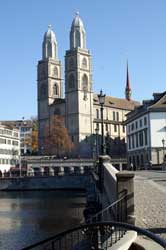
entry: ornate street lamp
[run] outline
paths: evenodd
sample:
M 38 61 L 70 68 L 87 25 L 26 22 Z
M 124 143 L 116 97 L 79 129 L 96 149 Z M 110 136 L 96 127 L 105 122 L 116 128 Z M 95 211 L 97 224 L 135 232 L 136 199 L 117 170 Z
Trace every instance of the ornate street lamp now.
M 99 95 L 98 96 L 100 106 L 101 114 L 101 155 L 99 158 L 99 188 L 101 192 L 103 192 L 104 186 L 104 173 L 103 162 L 103 158 L 102 156 L 105 155 L 105 148 L 104 131 L 104 125 L 103 112 L 105 100 L 105 96 L 102 92 L 102 90 L 101 90 Z
M 102 136 L 101 145 L 101 155 L 105 155 L 105 147 L 104 132 L 104 125 L 103 112 L 105 100 L 105 93 L 104 95 L 101 89 L 99 96 L 98 94 L 98 97 L 100 106 L 101 114 L 101 132 Z

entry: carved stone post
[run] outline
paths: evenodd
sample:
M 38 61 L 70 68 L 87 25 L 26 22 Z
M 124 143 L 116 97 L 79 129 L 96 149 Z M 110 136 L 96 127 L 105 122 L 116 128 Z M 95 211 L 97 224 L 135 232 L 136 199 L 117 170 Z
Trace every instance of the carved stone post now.
M 107 162 L 111 162 L 110 161 L 111 158 L 107 155 L 103 156 L 104 155 L 100 155 L 99 158 L 99 167 L 98 171 L 99 177 L 99 188 L 101 192 L 102 193 L 104 189 L 104 167 L 103 163 Z
M 134 225 L 135 224 L 134 207 L 134 174 L 132 173 L 127 172 L 123 171 L 116 174 L 117 180 L 117 194 L 118 198 L 120 198 L 124 195 L 123 191 L 126 190 L 127 192 L 127 220 L 126 222 Z

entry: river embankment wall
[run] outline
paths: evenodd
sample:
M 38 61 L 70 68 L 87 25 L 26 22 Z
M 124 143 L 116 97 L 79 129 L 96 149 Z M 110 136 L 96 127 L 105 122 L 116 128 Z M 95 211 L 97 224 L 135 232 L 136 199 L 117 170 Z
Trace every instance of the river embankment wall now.
M 0 190 L 3 191 L 17 191 L 40 190 L 44 190 L 69 189 L 80 189 L 86 190 L 89 186 L 91 182 L 92 181 L 90 176 L 86 175 L 75 176 L 71 175 L 65 175 L 63 176 L 53 176 L 39 177 L 35 176 L 31 177 L 8 178 L 1 178 L 0 181 Z

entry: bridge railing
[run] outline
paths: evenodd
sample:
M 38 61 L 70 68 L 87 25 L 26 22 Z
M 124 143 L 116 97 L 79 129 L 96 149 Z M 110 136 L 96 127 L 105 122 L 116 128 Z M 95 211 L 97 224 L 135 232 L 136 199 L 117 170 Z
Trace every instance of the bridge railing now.
M 61 175 L 59 176 L 66 175 L 77 175 L 75 176 L 82 175 L 89 175 L 93 169 L 93 166 L 73 166 L 63 167 L 61 166 L 57 167 L 52 166 L 48 167 L 42 167 L 25 169 L 24 171 L 19 169 L 19 168 L 13 171 L 9 171 L 5 173 L 1 174 L 3 173 L 0 174 L 0 179 L 12 178 L 29 177 L 41 177 L 56 176 Z
M 121 198 L 120 198 L 114 202 L 110 205 L 105 208 L 97 213 L 86 220 L 86 223 L 93 223 L 105 221 L 112 221 L 123 222 L 127 222 L 127 190 L 123 190 Z
M 80 249 L 93 250 L 91 249 L 97 250 L 102 249 L 107 250 L 119 240 L 122 238 L 121 231 L 125 232 L 130 230 L 134 231 L 151 239 L 157 243 L 165 249 L 166 249 L 166 241 L 157 236 L 149 231 L 135 226 L 127 223 L 115 222 L 110 221 L 108 222 L 104 222 L 89 224 L 82 225 L 78 227 L 71 229 L 52 237 L 46 239 L 30 246 L 24 248 L 21 250 L 48 250 L 46 249 L 53 250 L 75 250 Z

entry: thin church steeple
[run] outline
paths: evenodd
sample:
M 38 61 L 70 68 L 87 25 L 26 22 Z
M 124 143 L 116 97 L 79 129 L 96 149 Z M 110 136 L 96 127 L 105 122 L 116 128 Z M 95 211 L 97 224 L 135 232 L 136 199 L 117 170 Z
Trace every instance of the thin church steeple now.
M 127 63 L 127 73 L 126 82 L 125 95 L 126 99 L 130 101 L 131 99 L 131 95 L 132 93 L 130 83 L 129 77 L 128 62 Z

